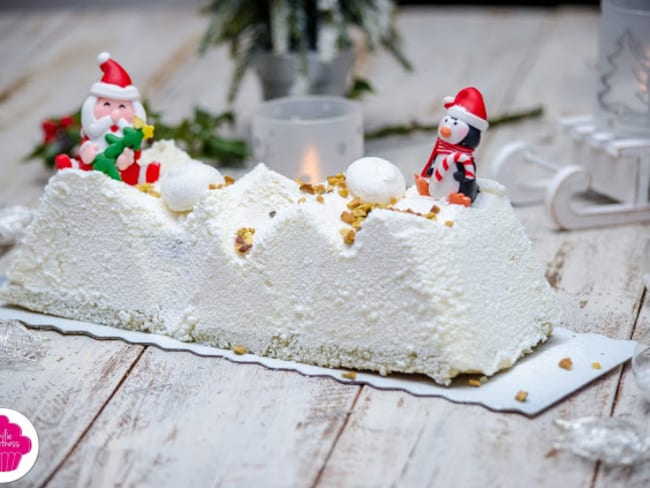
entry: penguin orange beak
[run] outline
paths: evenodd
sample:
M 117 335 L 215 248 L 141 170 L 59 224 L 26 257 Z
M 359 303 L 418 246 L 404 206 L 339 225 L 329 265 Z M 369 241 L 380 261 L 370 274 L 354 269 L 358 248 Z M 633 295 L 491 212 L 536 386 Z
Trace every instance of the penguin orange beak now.
M 444 125 L 439 128 L 439 134 L 443 137 L 447 138 L 451 136 L 452 132 L 451 128 L 449 126 L 445 125 Z

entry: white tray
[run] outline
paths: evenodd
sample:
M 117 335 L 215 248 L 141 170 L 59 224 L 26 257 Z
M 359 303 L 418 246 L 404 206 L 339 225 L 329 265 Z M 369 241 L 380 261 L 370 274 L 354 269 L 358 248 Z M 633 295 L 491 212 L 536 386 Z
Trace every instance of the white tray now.
M 357 372 L 354 381 L 342 377 L 346 369 L 333 369 L 258 356 L 251 354 L 238 355 L 230 351 L 193 343 L 186 343 L 165 336 L 124 330 L 91 323 L 59 318 L 5 305 L 0 302 L 0 319 L 16 319 L 30 327 L 59 331 L 65 334 L 83 334 L 98 339 L 121 339 L 133 344 L 150 345 L 169 351 L 188 351 L 200 356 L 223 358 L 236 363 L 253 363 L 262 365 L 270 369 L 295 371 L 306 376 L 326 376 L 343 383 L 361 384 L 384 390 L 401 390 L 417 396 L 443 397 L 453 402 L 479 404 L 493 411 L 518 412 L 533 417 L 632 357 L 635 346 L 635 341 L 611 339 L 602 335 L 574 333 L 564 328 L 556 327 L 551 339 L 536 349 L 534 353 L 517 362 L 515 366 L 490 378 L 480 387 L 468 386 L 466 377 L 457 378 L 449 387 L 440 386 L 424 375 L 395 374 L 385 377 L 374 373 Z M 574 365 L 570 371 L 558 367 L 559 360 L 570 357 Z M 529 392 L 525 402 L 516 401 L 515 396 L 520 389 Z M 597 361 L 602 369 L 595 369 L 591 366 Z

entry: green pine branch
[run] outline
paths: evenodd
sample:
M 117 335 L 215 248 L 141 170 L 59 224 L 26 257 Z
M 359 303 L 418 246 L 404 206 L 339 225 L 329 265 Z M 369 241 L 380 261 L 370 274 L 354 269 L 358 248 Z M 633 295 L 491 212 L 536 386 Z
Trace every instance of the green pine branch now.
M 376 130 L 367 132 L 365 135 L 366 140 L 378 139 L 390 136 L 408 135 L 419 132 L 436 132 L 438 129 L 438 124 L 424 124 L 417 121 L 411 121 L 409 124 L 393 125 L 386 126 Z M 529 110 L 507 113 L 488 120 L 491 128 L 540 117 L 543 115 L 543 107 L 539 106 Z
M 298 54 L 300 60 L 299 68 L 304 75 L 307 70 L 307 51 L 318 50 L 318 36 L 319 30 L 332 24 L 333 12 L 337 15 L 338 38 L 336 43 L 339 48 L 347 48 L 350 44 L 348 29 L 356 26 L 366 35 L 370 51 L 384 47 L 404 69 L 411 72 L 412 66 L 401 48 L 394 20 L 395 10 L 392 3 L 376 0 L 332 0 L 331 5 L 322 8 L 316 0 L 213 0 L 200 11 L 210 17 L 199 45 L 199 53 L 203 54 L 212 46 L 227 45 L 235 65 L 228 93 L 229 104 L 236 98 L 242 78 L 252 63 L 255 51 L 272 51 L 274 29 L 280 28 L 271 19 L 277 19 L 278 8 L 285 14 L 286 45 L 291 52 Z

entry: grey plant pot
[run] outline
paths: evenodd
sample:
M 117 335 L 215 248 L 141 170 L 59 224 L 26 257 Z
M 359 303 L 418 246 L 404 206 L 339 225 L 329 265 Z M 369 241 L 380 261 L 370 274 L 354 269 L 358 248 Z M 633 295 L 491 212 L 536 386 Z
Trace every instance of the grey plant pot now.
M 264 99 L 269 99 L 293 95 L 323 94 L 343 96 L 348 88 L 353 62 L 353 53 L 351 49 L 341 51 L 332 61 L 326 64 L 320 61 L 317 54 L 313 52 L 307 53 L 307 69 L 305 74 L 301 69 L 302 60 L 298 54 L 292 53 L 278 55 L 270 52 L 256 52 L 253 62 L 262 85 Z

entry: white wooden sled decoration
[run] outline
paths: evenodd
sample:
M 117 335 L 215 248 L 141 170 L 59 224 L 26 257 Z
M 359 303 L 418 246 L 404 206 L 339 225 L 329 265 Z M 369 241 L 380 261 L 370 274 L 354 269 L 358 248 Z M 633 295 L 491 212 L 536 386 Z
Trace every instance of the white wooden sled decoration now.
M 560 144 L 568 146 L 560 153 L 569 155 L 569 161 L 560 160 L 549 162 L 537 154 L 531 146 L 524 142 L 514 142 L 502 147 L 493 163 L 493 176 L 507 187 L 512 204 L 529 204 L 543 202 L 550 217 L 559 228 L 576 229 L 609 225 L 650 222 L 650 139 L 627 139 L 616 137 L 611 133 L 598 130 L 589 116 L 561 120 Z M 582 199 L 578 202 L 576 197 L 590 191 L 613 200 L 604 203 Z

